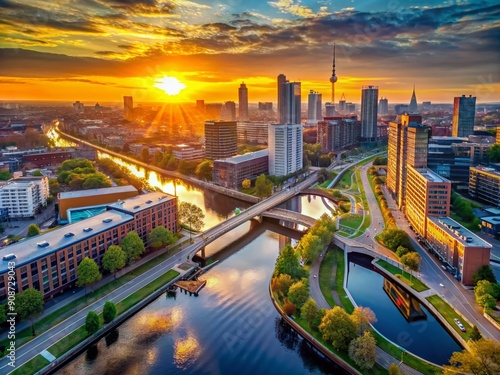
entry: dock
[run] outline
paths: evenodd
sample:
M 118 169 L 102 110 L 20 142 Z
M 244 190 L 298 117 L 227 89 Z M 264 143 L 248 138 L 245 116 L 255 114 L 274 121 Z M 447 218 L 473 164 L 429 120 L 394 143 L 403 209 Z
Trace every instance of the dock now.
M 175 286 L 184 291 L 194 295 L 197 296 L 199 292 L 206 284 L 206 280 L 201 281 L 199 280 L 189 280 L 185 281 L 178 281 L 174 283 Z

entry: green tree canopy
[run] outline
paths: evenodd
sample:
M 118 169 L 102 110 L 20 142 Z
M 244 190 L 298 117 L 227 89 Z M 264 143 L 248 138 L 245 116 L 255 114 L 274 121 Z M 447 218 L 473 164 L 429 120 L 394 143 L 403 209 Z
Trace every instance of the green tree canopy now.
M 294 282 L 290 275 L 286 274 L 281 274 L 276 277 L 273 277 L 272 281 L 274 282 L 274 286 L 273 290 L 277 292 L 281 292 L 284 296 L 287 296 L 290 287 L 293 283 Z
M 413 250 L 413 246 L 411 244 L 410 239 L 407 233 L 403 230 L 396 228 L 388 228 L 382 232 L 380 236 L 385 245 L 392 251 L 396 251 L 399 246 L 406 247 L 408 249 Z
M 323 243 L 319 237 L 310 233 L 308 233 L 302 237 L 299 243 L 297 250 L 300 252 L 301 256 L 305 263 L 310 263 L 319 256 L 323 248 Z
M 376 342 L 374 338 L 371 333 L 367 331 L 361 336 L 351 341 L 349 345 L 349 356 L 362 370 L 371 369 L 375 365 L 376 353 Z
M 87 257 L 85 257 L 78 266 L 78 275 L 77 286 L 82 287 L 86 287 L 91 285 L 100 280 L 102 276 L 97 265 L 94 260 Z
M 306 320 L 309 325 L 310 328 L 317 328 L 314 324 L 316 323 L 317 317 L 319 313 L 319 309 L 314 299 L 310 298 L 302 305 L 301 310 L 301 317 L 302 317 Z
M 370 324 L 374 324 L 377 320 L 375 314 L 371 309 L 367 307 L 362 307 L 360 306 L 355 308 L 353 312 L 350 316 L 356 328 L 358 336 L 362 335 L 366 332 L 371 330 Z
M 190 231 L 193 230 L 199 231 L 203 228 L 205 215 L 200 207 L 199 207 L 194 204 L 187 202 L 181 202 L 179 205 L 178 216 L 179 214 L 179 219 L 181 223 L 188 226 Z
M 331 173 L 325 168 L 321 168 L 318 172 L 318 180 L 319 182 L 323 182 L 329 180 L 331 177 Z
M 469 339 L 472 341 L 479 341 L 481 338 L 482 340 L 482 335 L 477 326 L 475 325 L 474 324 L 469 335 Z
M 495 308 L 496 306 L 496 300 L 492 295 L 488 294 L 485 294 L 476 299 L 477 303 L 481 306 L 486 310 L 490 310 Z
M 486 280 L 494 284 L 498 283 L 497 282 L 496 278 L 490 266 L 491 265 L 482 265 L 473 275 L 473 285 L 475 286 L 481 280 Z
M 49 193 L 54 196 L 59 192 L 60 187 L 57 178 L 52 178 L 50 179 L 49 180 Z
M 491 162 L 496 163 L 500 162 L 500 144 L 496 143 L 498 144 L 493 145 L 489 150 L 489 158 Z
M 474 288 L 474 292 L 476 300 L 477 300 L 482 296 L 488 294 L 496 298 L 497 296 L 497 289 L 494 284 L 486 280 L 480 280 L 476 285 Z
M 0 171 L 0 181 L 6 181 L 12 178 L 12 174 L 9 171 L 5 170 L 4 171 Z
M 98 331 L 100 326 L 100 323 L 98 315 L 93 311 L 89 311 L 86 318 L 85 323 L 85 328 L 88 333 L 92 335 Z
M 33 177 L 34 176 L 38 177 L 43 176 L 43 174 L 40 170 L 36 170 L 31 173 Z
M 272 195 L 273 185 L 273 184 L 269 179 L 268 180 L 264 174 L 260 174 L 262 175 L 258 176 L 255 182 L 255 192 L 258 197 L 262 198 L 266 198 Z
M 119 270 L 123 268 L 126 264 L 127 257 L 125 253 L 120 246 L 115 245 L 111 245 L 106 251 L 102 259 L 102 263 L 103 269 L 111 273 L 115 274 Z
M 116 310 L 116 305 L 111 301 L 106 301 L 103 307 L 103 317 L 104 323 L 108 323 L 112 321 L 116 316 L 117 311 Z
M 401 260 L 402 264 L 412 271 L 417 272 L 420 270 L 421 262 L 421 256 L 416 252 L 409 252 L 401 257 Z
M 288 298 L 296 307 L 300 309 L 304 304 L 307 300 L 309 296 L 309 286 L 301 280 L 301 281 L 296 282 L 290 286 L 288 293 Z
M 319 326 L 319 331 L 323 334 L 323 339 L 329 342 L 338 350 L 347 350 L 350 342 L 356 337 L 356 328 L 349 315 L 345 310 L 336 305 L 333 309 L 327 310 Z
M 136 260 L 140 258 L 140 256 L 144 253 L 145 249 L 144 243 L 139 236 L 136 231 L 131 231 L 122 239 L 121 246 L 126 255 L 128 264 L 131 264 Z
M 306 275 L 308 273 L 301 268 L 298 257 L 292 246 L 290 244 L 286 244 L 277 259 L 275 269 L 275 275 L 286 274 L 290 275 L 292 279 L 297 280 Z
M 31 237 L 35 236 L 40 235 L 40 228 L 35 224 L 30 224 L 28 228 L 27 235 L 27 237 Z
M 22 320 L 30 320 L 32 328 L 33 335 L 35 335 L 35 330 L 33 322 L 34 318 L 43 312 L 44 308 L 44 302 L 43 293 L 33 288 L 30 288 L 20 293 L 16 294 L 15 306 L 16 312 Z
M 465 374 L 484 375 L 492 375 L 500 373 L 500 343 L 489 339 L 481 339 L 475 342 L 469 342 L 470 351 L 466 350 L 459 352 L 454 352 L 450 360 L 450 365 L 444 367 L 444 374 L 447 375 Z
M 151 247 L 158 249 L 166 246 L 171 245 L 176 241 L 174 234 L 163 226 L 158 226 L 153 229 L 148 235 L 148 241 Z
M 206 160 L 198 164 L 195 170 L 195 173 L 197 177 L 201 180 L 205 179 L 211 181 L 212 179 L 212 164 L 210 161 Z

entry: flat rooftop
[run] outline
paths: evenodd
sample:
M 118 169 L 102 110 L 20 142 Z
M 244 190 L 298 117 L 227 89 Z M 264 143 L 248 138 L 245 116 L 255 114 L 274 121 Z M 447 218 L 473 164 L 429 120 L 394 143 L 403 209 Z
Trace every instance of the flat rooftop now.
M 431 170 L 427 168 L 420 168 L 416 169 L 420 174 L 430 182 L 436 182 L 449 183 L 450 181 L 436 173 Z
M 76 243 L 80 242 L 97 234 L 134 220 L 133 216 L 115 210 L 111 210 L 83 221 L 74 224 L 70 224 L 38 236 L 31 237 L 0 249 L 0 274 L 7 272 L 9 261 L 3 259 L 3 257 L 9 254 L 15 254 L 17 258 L 10 260 L 15 262 L 17 267 L 30 263 L 40 258 L 56 252 L 59 250 Z
M 473 167 L 474 166 L 469 167 L 472 169 L 473 168 L 477 170 L 485 172 L 498 176 L 500 176 L 500 172 L 494 169 L 494 168 L 487 167 L 485 166 L 480 165 Z
M 157 192 L 153 192 L 149 193 L 140 195 L 107 205 L 108 209 L 114 209 L 122 211 L 133 215 L 134 214 L 142 211 L 152 206 L 163 203 L 170 200 L 176 199 L 176 197 L 165 193 Z
M 483 220 L 492 224 L 496 224 L 494 225 L 500 224 L 500 216 L 486 216 L 488 217 L 483 217 L 479 219 L 482 220 Z
M 433 217 L 429 217 L 430 220 L 442 227 L 445 231 L 451 235 L 464 245 L 470 247 L 479 247 L 492 248 L 492 245 L 482 239 L 469 230 L 467 229 L 457 222 L 449 217 L 441 217 L 437 218 Z
M 269 150 L 267 149 L 263 149 L 265 150 L 262 150 L 235 156 L 230 158 L 220 159 L 216 160 L 216 161 L 228 163 L 236 164 L 248 161 L 267 156 L 269 155 Z
M 120 193 L 129 192 L 133 192 L 138 193 L 137 189 L 131 185 L 127 185 L 125 186 L 121 186 L 105 188 L 94 189 L 82 190 L 66 192 L 60 192 L 58 198 L 61 199 L 67 199 L 74 198 L 89 197 L 99 195 L 104 195 Z

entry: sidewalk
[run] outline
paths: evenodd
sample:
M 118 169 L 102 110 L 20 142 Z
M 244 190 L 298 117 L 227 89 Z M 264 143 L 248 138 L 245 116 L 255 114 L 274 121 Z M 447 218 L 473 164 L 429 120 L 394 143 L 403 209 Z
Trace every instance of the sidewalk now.
M 106 301 L 119 302 L 151 282 L 171 269 L 185 257 L 190 253 L 192 245 L 188 245 L 179 251 L 175 256 L 171 257 L 113 291 L 107 295 L 88 305 L 78 312 L 42 333 L 20 347 L 16 348 L 16 368 L 18 368 L 72 332 L 84 323 L 88 311 L 95 311 L 99 313 Z M 39 319 L 85 295 L 85 291 L 81 289 L 76 292 L 63 299 L 46 309 Z M 117 276 L 124 274 L 125 271 L 130 272 L 146 262 L 162 254 L 165 251 L 156 251 L 119 272 Z M 0 361 L 0 373 L 5 373 L 15 370 L 6 364 L 10 361 L 7 357 L 3 357 Z M 101 286 L 114 279 L 114 275 L 109 275 L 98 283 L 95 287 Z M 18 332 L 26 327 L 30 327 L 29 321 L 18 324 L 16 328 Z M 186 237 L 182 237 L 176 244 L 186 241 Z

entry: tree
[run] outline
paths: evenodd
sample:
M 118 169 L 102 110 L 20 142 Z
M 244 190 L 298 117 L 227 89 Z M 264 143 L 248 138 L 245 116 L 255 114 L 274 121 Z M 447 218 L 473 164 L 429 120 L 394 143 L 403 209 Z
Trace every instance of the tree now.
M 320 182 L 324 182 L 330 179 L 331 175 L 331 173 L 325 168 L 321 168 L 318 172 L 318 181 Z
M 479 330 L 476 325 L 473 325 L 473 326 L 469 335 L 469 340 L 474 341 L 479 341 L 481 338 L 482 340 L 482 335 L 480 331 Z
M 172 232 L 162 226 L 158 226 L 153 229 L 148 235 L 148 241 L 151 247 L 158 249 L 175 243 L 176 240 Z
M 489 153 L 488 153 L 490 161 L 494 163 L 500 162 L 500 144 L 495 144 L 489 149 Z
M 287 316 L 291 316 L 295 314 L 296 310 L 296 306 L 292 303 L 290 301 L 286 300 L 283 305 L 283 310 Z
M 284 296 L 287 296 L 290 287 L 293 283 L 294 282 L 290 275 L 286 274 L 281 274 L 278 276 L 273 278 L 272 281 L 274 286 L 273 290 L 277 292 L 281 292 Z
M 367 369 L 371 369 L 375 364 L 376 354 L 376 343 L 374 338 L 370 332 L 365 332 L 363 335 L 351 341 L 349 345 L 349 357 L 363 370 Z
M 297 256 L 293 248 L 289 243 L 283 249 L 279 255 L 276 262 L 275 271 L 275 275 L 286 274 L 290 275 L 292 279 L 297 280 L 304 276 L 305 276 L 306 272 L 301 267 Z
M 99 318 L 95 311 L 89 311 L 86 318 L 85 323 L 85 328 L 87 332 L 91 335 L 95 333 L 99 330 L 100 324 Z
M 371 330 L 371 325 L 377 321 L 375 314 L 370 308 L 366 307 L 356 307 L 353 312 L 350 316 L 356 328 L 358 336 L 362 335 L 366 332 Z
M 93 259 L 85 257 L 78 266 L 78 275 L 77 286 L 81 287 L 85 287 L 86 292 L 87 287 L 99 281 L 102 277 L 101 273 L 99 272 L 99 268 Z
M 192 203 L 186 202 L 180 202 L 178 213 L 180 222 L 185 225 L 188 225 L 190 234 L 190 240 L 191 238 L 191 230 L 199 231 L 203 228 L 204 224 L 204 220 L 205 216 L 201 208 Z
M 497 293 L 497 289 L 494 284 L 486 280 L 480 280 L 474 288 L 474 292 L 476 300 L 476 301 L 482 296 L 488 294 L 496 298 L 498 297 Z
M 450 360 L 450 366 L 444 366 L 444 375 L 455 375 L 458 373 L 462 374 L 487 375 L 500 374 L 500 343 L 489 339 L 482 339 L 475 342 L 469 342 L 470 351 L 466 350 L 459 352 L 454 352 Z
M 140 258 L 141 254 L 145 251 L 145 247 L 143 242 L 139 236 L 136 231 L 131 231 L 123 238 L 121 244 L 122 248 L 126 255 L 128 264 L 132 263 L 136 260 Z
M 494 284 L 497 283 L 496 277 L 495 276 L 490 266 L 491 265 L 482 265 L 473 275 L 473 285 L 475 286 L 481 280 L 486 280 Z
M 27 235 L 27 237 L 31 237 L 35 236 L 40 235 L 40 228 L 35 224 L 30 224 L 28 228 Z
M 305 263 L 310 263 L 319 256 L 323 248 L 322 240 L 317 236 L 310 233 L 303 236 L 299 243 L 298 249 L 297 249 L 300 253 Z
M 6 321 L 7 317 L 6 312 L 6 305 L 5 303 L 0 305 L 0 324 L 2 324 Z
M 116 279 L 116 271 L 122 269 L 126 264 L 127 257 L 125 253 L 120 246 L 115 245 L 111 245 L 106 251 L 102 259 L 102 263 L 103 269 L 111 273 L 115 274 Z
M 318 330 L 323 334 L 323 339 L 329 342 L 338 350 L 347 350 L 350 342 L 356 338 L 356 328 L 349 315 L 345 310 L 338 306 L 335 306 L 334 308 L 327 311 L 322 320 Z
M 103 308 L 103 317 L 104 323 L 108 323 L 112 321 L 116 316 L 116 305 L 111 301 L 106 301 Z
M 262 198 L 266 198 L 272 195 L 273 184 L 269 179 L 268 180 L 264 174 L 260 174 L 262 175 L 258 176 L 255 182 L 255 192 L 258 197 Z
M 4 181 L 8 180 L 12 178 L 12 174 L 8 171 L 4 170 L 6 171 L 0 171 L 0 181 Z
M 49 194 L 55 196 L 59 191 L 60 187 L 57 178 L 52 178 L 50 179 L 49 180 Z
M 29 319 L 31 323 L 32 331 L 32 335 L 35 336 L 35 328 L 33 323 L 33 319 L 38 315 L 42 313 L 44 309 L 44 304 L 43 293 L 33 288 L 29 288 L 24 291 L 16 295 L 15 308 L 17 313 L 22 320 Z
M 307 300 L 309 296 L 309 288 L 307 284 L 301 280 L 301 281 L 296 282 L 290 286 L 288 293 L 288 298 L 296 307 L 300 309 L 304 304 Z
M 247 179 L 244 179 L 242 182 L 242 188 L 245 189 L 249 189 L 251 186 L 251 180 Z
M 389 375 L 400 375 L 401 373 L 399 367 L 396 363 L 391 363 L 388 369 L 388 371 Z
M 412 278 L 412 271 L 417 272 L 420 270 L 421 262 L 421 256 L 416 252 L 409 252 L 401 257 L 401 263 L 410 270 L 410 274 Z
M 490 310 L 495 308 L 496 306 L 496 300 L 492 295 L 488 294 L 485 294 L 476 299 L 478 304 L 484 308 L 484 310 Z
M 36 177 L 40 177 L 44 175 L 43 174 L 40 170 L 36 170 L 32 172 L 31 175 Z
M 403 246 L 398 246 L 398 247 L 396 251 L 397 256 L 401 258 L 402 257 L 406 254 L 410 252 L 411 251 L 407 248 Z
M 314 325 L 315 322 L 319 311 L 318 307 L 314 299 L 310 298 L 302 305 L 301 310 L 301 315 L 308 323 L 310 328 L 316 328 Z
M 201 180 L 205 179 L 210 181 L 211 179 L 212 181 L 212 169 L 213 167 L 211 162 L 207 160 L 205 160 L 196 166 L 195 173 L 197 177 Z

